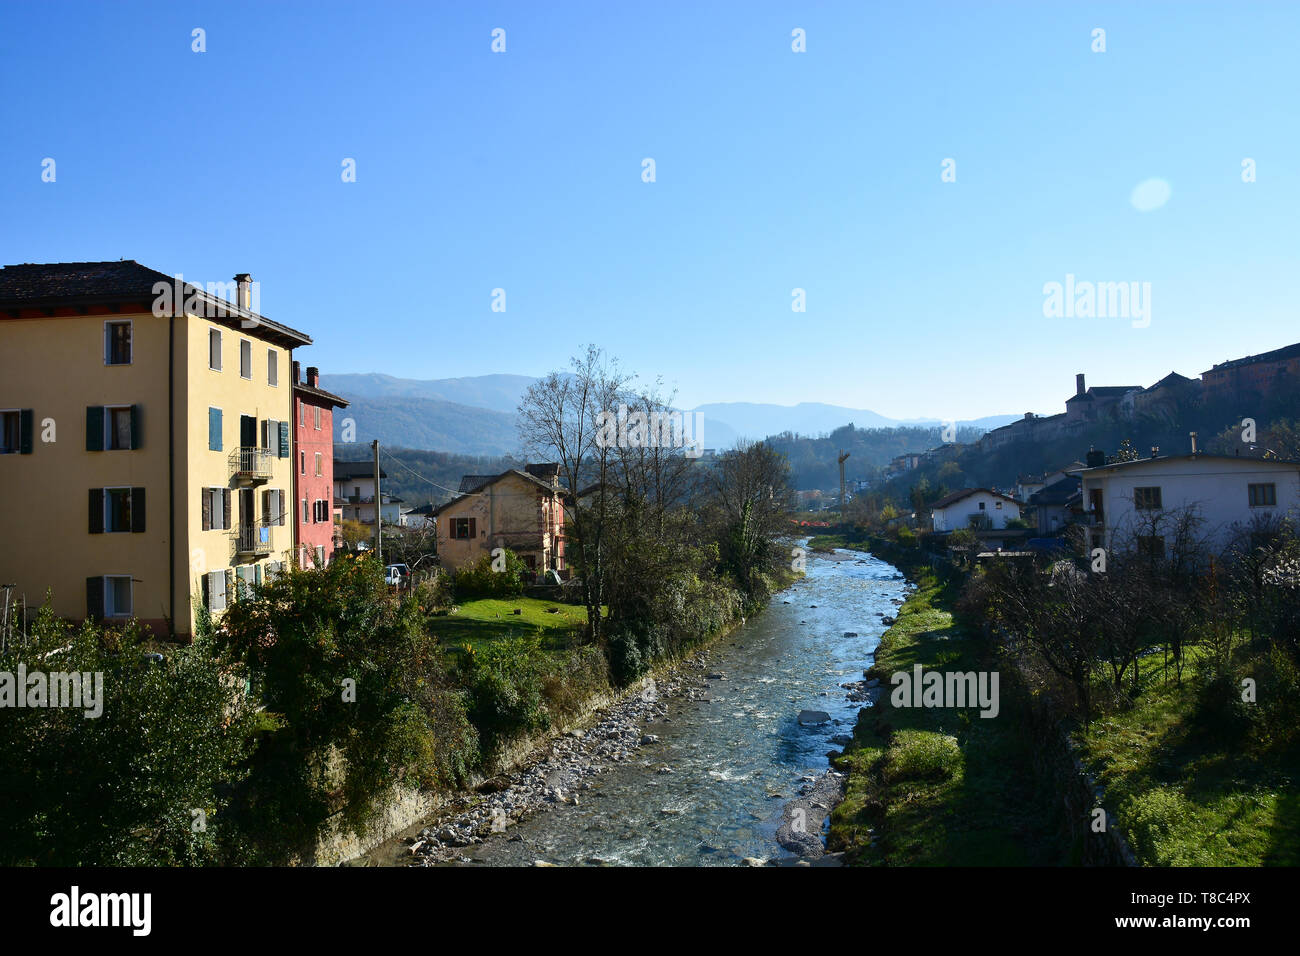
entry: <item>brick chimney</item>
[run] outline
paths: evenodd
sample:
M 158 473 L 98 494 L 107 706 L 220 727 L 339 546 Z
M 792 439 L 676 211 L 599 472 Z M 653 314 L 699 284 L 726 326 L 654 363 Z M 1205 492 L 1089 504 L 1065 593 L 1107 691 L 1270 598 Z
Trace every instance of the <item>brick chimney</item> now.
M 1084 373 L 1076 373 L 1076 395 L 1082 396 L 1086 392 L 1085 382 L 1085 377 Z
M 234 275 L 233 279 L 237 285 L 237 304 L 239 308 L 246 310 L 251 310 L 251 275 L 246 273 Z
M 306 371 L 307 375 L 307 385 L 310 387 L 318 387 L 319 370 L 318 367 L 313 367 L 309 366 Z

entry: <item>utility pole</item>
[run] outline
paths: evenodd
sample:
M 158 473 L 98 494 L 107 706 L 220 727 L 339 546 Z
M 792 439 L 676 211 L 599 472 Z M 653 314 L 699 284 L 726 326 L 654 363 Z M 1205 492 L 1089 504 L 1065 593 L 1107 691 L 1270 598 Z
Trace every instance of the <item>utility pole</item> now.
M 379 440 L 372 440 L 374 487 L 375 491 L 374 502 L 376 511 L 375 518 L 375 549 L 376 555 L 381 565 L 383 564 L 382 547 L 382 521 L 379 452 Z
M 841 450 L 838 458 L 840 485 L 840 515 L 841 525 L 844 521 L 845 513 L 845 501 L 846 491 L 845 470 L 844 463 L 846 459 L 850 457 L 850 453 L 845 452 Z

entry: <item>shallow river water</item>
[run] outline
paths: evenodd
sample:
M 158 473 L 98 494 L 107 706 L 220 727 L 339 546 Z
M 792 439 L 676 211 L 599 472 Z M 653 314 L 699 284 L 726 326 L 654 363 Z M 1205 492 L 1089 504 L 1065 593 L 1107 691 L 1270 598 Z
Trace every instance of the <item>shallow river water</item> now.
M 620 865 L 735 865 L 747 857 L 770 859 L 791 856 L 775 842 L 783 807 L 810 777 L 825 770 L 837 736 L 851 734 L 860 704 L 849 702 L 840 684 L 861 679 L 885 629 L 880 616 L 895 614 L 908 586 L 896 569 L 868 554 L 840 550 L 832 556 L 808 554 L 807 577 L 775 597 L 769 607 L 716 645 L 709 654 L 707 672 L 726 676 L 708 681 L 707 699 L 674 698 L 668 702 L 668 720 L 643 728 L 659 738 L 597 778 L 578 806 L 562 805 L 529 818 L 463 852 L 476 865 L 527 865 L 539 860 L 562 865 L 601 863 Z M 807 727 L 796 719 L 803 709 L 827 711 L 831 722 Z

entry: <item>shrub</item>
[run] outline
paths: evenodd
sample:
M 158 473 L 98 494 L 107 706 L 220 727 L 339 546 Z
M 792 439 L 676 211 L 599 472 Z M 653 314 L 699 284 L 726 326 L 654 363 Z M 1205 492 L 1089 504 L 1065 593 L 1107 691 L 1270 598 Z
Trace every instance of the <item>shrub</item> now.
M 546 660 L 537 637 L 525 637 L 494 641 L 482 650 L 469 650 L 465 678 L 470 691 L 470 716 L 483 738 L 485 752 L 495 754 L 506 739 L 531 731 L 550 727 L 550 717 L 544 704 L 543 683 L 547 669 Z
M 903 730 L 895 733 L 890 743 L 883 770 L 884 779 L 890 783 L 904 780 L 945 780 L 961 772 L 963 764 L 962 754 L 955 737 L 917 730 Z
M 525 584 L 530 582 L 531 574 L 521 558 L 512 551 L 506 549 L 503 554 L 504 566 L 501 570 L 494 570 L 492 555 L 484 555 L 475 563 L 457 571 L 454 578 L 454 589 L 457 599 L 466 600 L 475 598 L 510 597 L 522 594 Z

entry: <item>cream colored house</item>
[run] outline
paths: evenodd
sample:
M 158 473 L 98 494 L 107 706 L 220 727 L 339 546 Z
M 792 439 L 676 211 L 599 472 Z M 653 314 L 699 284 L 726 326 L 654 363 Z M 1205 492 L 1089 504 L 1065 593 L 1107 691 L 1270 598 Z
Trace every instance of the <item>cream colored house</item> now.
M 128 261 L 13 265 L 0 269 L 0 426 L 14 420 L 16 442 L 0 444 L 0 488 L 8 501 L 28 503 L 8 510 L 0 559 L 0 583 L 14 583 L 31 606 L 41 604 L 48 591 L 54 612 L 68 618 L 139 619 L 164 635 L 191 636 L 201 602 L 219 617 L 243 581 L 253 583 L 278 570 L 292 553 L 294 532 L 290 369 L 293 349 L 311 343 L 309 336 L 249 311 L 251 279 L 246 275 L 210 290 Z
M 491 476 L 464 476 L 459 496 L 435 510 L 438 555 L 443 568 L 456 569 L 473 563 L 497 548 L 507 549 L 518 554 L 529 568 L 539 574 L 551 569 L 567 577 L 564 543 L 564 490 L 558 482 L 558 467 L 541 463 Z

